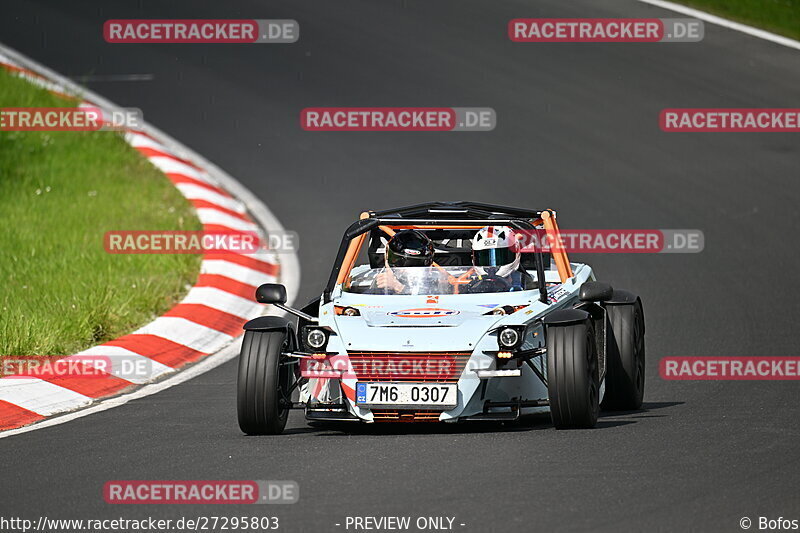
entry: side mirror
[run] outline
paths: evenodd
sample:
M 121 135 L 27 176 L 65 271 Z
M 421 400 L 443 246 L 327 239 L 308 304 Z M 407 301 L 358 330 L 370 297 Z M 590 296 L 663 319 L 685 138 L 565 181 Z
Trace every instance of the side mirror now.
M 580 300 L 586 302 L 595 302 L 608 300 L 613 296 L 613 289 L 609 284 L 596 281 L 587 281 L 581 285 L 579 296 Z
M 285 286 L 281 284 L 267 283 L 268 284 L 263 284 L 257 288 L 255 295 L 256 301 L 263 304 L 285 304 L 287 300 L 287 295 Z

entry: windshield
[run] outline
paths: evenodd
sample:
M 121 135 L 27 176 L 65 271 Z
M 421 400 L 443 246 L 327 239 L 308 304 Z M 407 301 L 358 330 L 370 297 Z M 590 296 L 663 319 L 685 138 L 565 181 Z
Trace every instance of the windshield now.
M 515 271 L 505 278 L 493 276 L 480 275 L 471 267 L 457 266 L 439 267 L 435 266 L 423 267 L 411 267 L 377 268 L 364 270 L 355 268 L 353 273 L 344 283 L 343 290 L 347 292 L 365 294 L 398 295 L 441 295 L 475 293 L 504 292 L 534 289 L 536 285 L 531 276 L 523 271 Z

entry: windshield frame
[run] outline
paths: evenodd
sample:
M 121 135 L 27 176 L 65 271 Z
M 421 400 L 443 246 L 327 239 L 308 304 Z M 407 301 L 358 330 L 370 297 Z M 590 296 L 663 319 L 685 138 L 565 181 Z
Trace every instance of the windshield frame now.
M 403 218 L 396 214 L 380 214 L 364 212 L 359 220 L 353 223 L 344 233 L 331 274 L 322 296 L 322 303 L 329 303 L 336 286 L 344 282 L 352 269 L 365 240 L 366 233 L 383 225 L 396 230 L 417 227 L 447 229 L 479 229 L 487 225 L 506 225 L 519 230 L 536 230 L 536 224 L 542 222 L 541 218 L 528 220 L 522 218 L 493 216 L 486 211 L 479 210 L 475 215 L 489 214 L 487 217 L 479 216 L 468 218 L 469 214 L 460 209 L 457 214 L 466 217 L 449 219 L 443 216 L 439 218 Z M 538 279 L 545 279 L 541 247 L 536 246 L 534 250 L 535 265 Z M 539 289 L 540 301 L 544 303 L 548 302 L 545 283 L 540 283 Z M 439 204 L 425 204 L 422 208 L 432 209 L 425 206 L 435 206 Z

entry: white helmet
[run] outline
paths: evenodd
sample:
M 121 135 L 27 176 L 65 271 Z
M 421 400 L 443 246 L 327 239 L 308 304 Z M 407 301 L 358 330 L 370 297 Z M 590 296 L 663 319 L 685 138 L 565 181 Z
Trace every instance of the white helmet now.
M 477 272 L 481 275 L 491 274 L 501 277 L 506 277 L 519 268 L 521 255 L 520 250 L 520 243 L 514 230 L 506 226 L 486 226 L 477 232 L 472 241 L 472 262 Z

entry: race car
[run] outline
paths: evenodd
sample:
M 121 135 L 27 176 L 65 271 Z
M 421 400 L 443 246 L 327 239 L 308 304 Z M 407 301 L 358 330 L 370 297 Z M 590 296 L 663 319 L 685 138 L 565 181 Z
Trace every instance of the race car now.
M 285 286 L 267 283 L 256 290 L 256 301 L 282 309 L 284 316 L 261 316 L 246 323 L 238 370 L 237 410 L 240 429 L 247 434 L 281 434 L 291 409 L 304 409 L 306 420 L 367 423 L 513 421 L 524 415 L 549 412 L 555 428 L 594 428 L 600 409 L 637 410 L 643 402 L 645 368 L 644 314 L 640 297 L 596 280 L 590 265 L 570 262 L 560 242 L 556 213 L 467 202 L 435 202 L 376 212 L 364 212 L 345 232 L 329 279 L 321 295 L 300 310 L 287 306 Z M 505 256 L 506 271 L 488 266 Z

